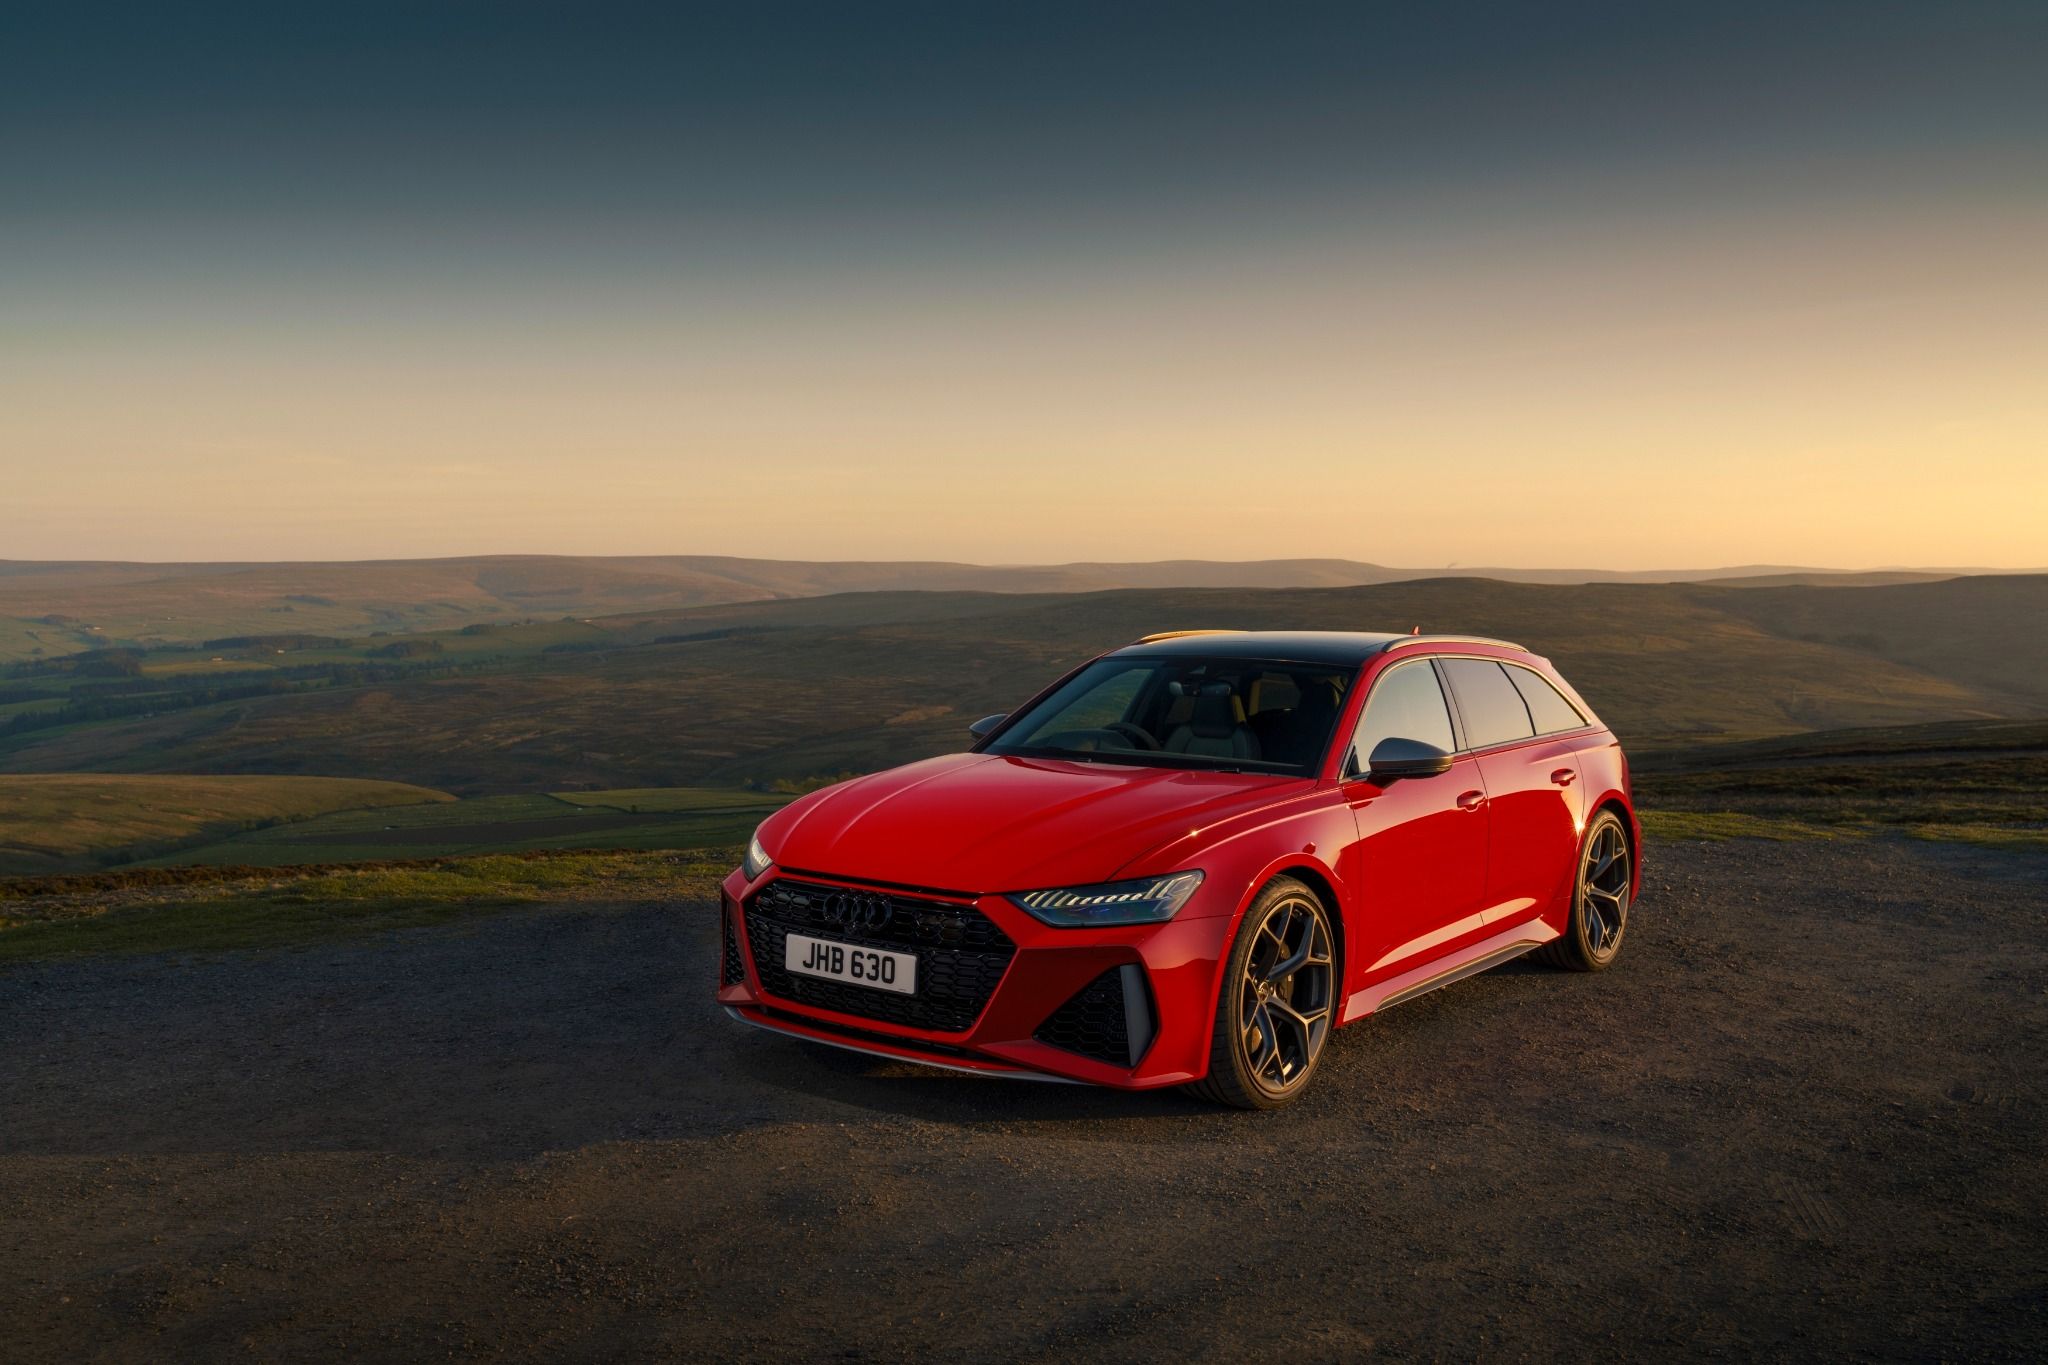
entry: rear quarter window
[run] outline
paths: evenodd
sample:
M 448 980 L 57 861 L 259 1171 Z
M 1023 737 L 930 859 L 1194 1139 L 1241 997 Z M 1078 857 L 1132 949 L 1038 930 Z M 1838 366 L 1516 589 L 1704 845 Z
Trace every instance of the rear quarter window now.
M 1503 665 L 1507 674 L 1527 705 L 1537 733 L 1544 734 L 1580 728 L 1589 722 L 1546 678 L 1532 670 L 1514 665 Z

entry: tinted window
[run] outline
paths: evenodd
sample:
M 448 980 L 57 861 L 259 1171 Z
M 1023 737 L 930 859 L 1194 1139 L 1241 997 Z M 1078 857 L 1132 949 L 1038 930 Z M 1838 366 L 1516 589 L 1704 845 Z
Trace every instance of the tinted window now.
M 1511 665 L 1504 668 L 1528 706 L 1537 733 L 1544 734 L 1578 728 L 1587 723 L 1582 715 L 1548 680 L 1531 670 Z
M 1489 660 L 1455 658 L 1443 660 L 1456 699 L 1469 747 L 1478 748 L 1532 736 L 1535 732 L 1528 708 L 1500 665 Z
M 1096 661 L 1076 674 L 1034 708 L 1016 718 L 983 752 L 1142 766 L 1221 768 L 1313 775 L 1330 743 L 1350 678 L 1325 667 L 1231 658 L 1119 656 Z
M 1396 667 L 1376 681 L 1355 738 L 1354 770 L 1364 768 L 1375 746 L 1391 736 L 1416 740 L 1450 751 L 1455 747 L 1448 711 L 1435 672 L 1428 663 L 1419 661 Z
M 1126 719 L 1151 675 L 1151 670 L 1141 665 L 1132 665 L 1117 671 L 1109 671 L 1092 687 L 1074 696 L 1070 704 L 1048 718 L 1040 730 L 1044 732 L 1104 727 Z

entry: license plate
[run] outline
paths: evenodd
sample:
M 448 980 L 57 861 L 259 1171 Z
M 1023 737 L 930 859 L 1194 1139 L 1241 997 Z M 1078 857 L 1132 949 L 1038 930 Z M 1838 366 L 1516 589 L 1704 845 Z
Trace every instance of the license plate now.
M 915 994 L 917 959 L 914 955 L 870 948 L 790 933 L 785 940 L 785 969 L 798 974 L 840 981 L 905 994 Z

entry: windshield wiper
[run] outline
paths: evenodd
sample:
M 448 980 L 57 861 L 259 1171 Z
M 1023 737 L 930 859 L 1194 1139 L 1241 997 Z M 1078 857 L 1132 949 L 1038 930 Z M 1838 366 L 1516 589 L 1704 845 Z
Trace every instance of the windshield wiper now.
M 1109 762 L 1114 761 L 1097 751 L 1088 751 L 1046 746 L 1020 746 L 991 751 L 1011 756 L 1060 759 L 1064 760 Z
M 1147 750 L 1087 751 L 1045 746 L 1021 746 L 990 751 L 1013 756 L 1092 762 L 1123 766 L 1157 766 L 1179 770 L 1223 773 L 1298 776 L 1302 775 L 1284 765 L 1254 761 L 1257 766 L 1248 766 L 1238 763 L 1213 763 L 1203 761 L 1202 756 Z

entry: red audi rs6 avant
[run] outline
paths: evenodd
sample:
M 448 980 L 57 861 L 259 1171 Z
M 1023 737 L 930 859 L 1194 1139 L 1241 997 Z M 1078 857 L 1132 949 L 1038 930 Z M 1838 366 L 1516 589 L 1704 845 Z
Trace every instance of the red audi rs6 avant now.
M 1454 636 L 1203 631 L 1151 636 L 1078 667 L 1013 713 L 976 722 L 972 749 L 830 786 L 797 800 L 765 821 L 722 890 L 722 1002 L 738 1020 L 870 1054 L 980 1073 L 1141 1088 L 1187 1085 L 1216 1102 L 1263 1109 L 1292 1101 L 1310 1081 L 1331 1029 L 1531 951 L 1556 967 L 1595 972 L 1615 961 L 1639 881 L 1640 834 L 1618 741 L 1546 661 L 1503 641 Z

